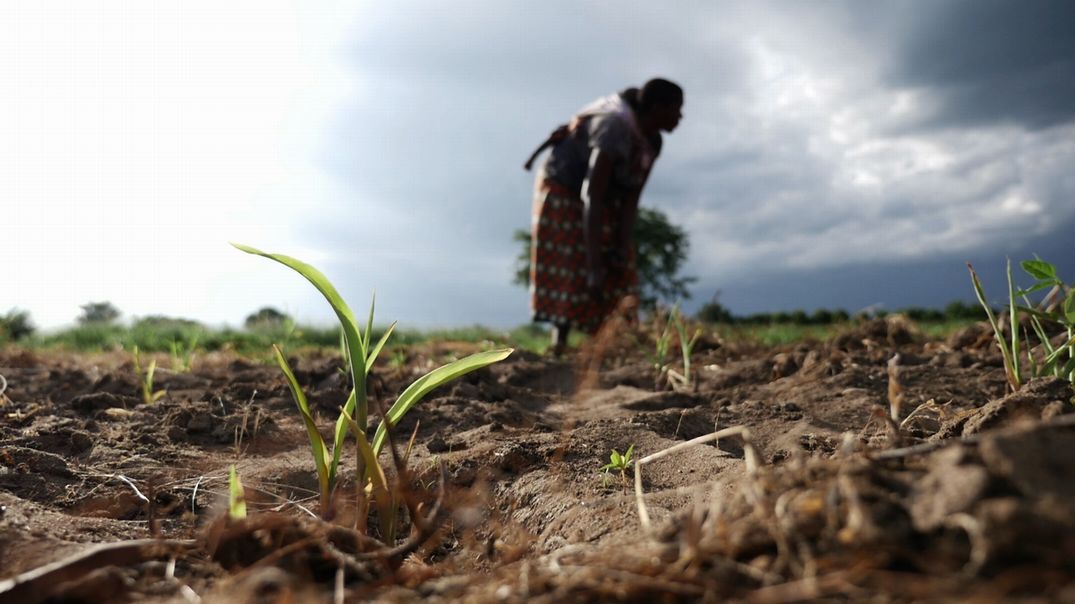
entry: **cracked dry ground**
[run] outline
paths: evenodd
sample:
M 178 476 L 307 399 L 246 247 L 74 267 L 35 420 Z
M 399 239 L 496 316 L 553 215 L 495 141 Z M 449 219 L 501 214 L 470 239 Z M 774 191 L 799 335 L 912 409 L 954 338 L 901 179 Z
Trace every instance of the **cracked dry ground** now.
M 128 356 L 0 351 L 0 372 L 10 384 L 0 401 L 0 602 L 132 602 L 443 601 L 586 601 L 1007 600 L 1040 601 L 1075 600 L 1075 437 L 1070 384 L 1042 378 L 1007 397 L 1000 360 L 986 331 L 971 327 L 943 341 L 927 341 L 905 322 L 895 319 L 862 324 L 828 341 L 773 349 L 703 339 L 695 356 L 697 387 L 689 393 L 657 389 L 656 375 L 637 346 L 612 342 L 599 364 L 582 371 L 580 359 L 557 361 L 522 352 L 433 393 L 396 430 L 398 441 L 418 430 L 409 465 L 413 495 L 431 509 L 442 467 L 444 513 L 429 538 L 404 555 L 391 555 L 351 530 L 352 448 L 345 453 L 337 515 L 330 524 L 317 520 L 316 482 L 308 442 L 282 376 L 271 366 L 228 355 L 206 354 L 189 374 L 160 371 L 157 384 L 169 394 L 153 406 L 141 404 Z M 296 360 L 297 373 L 326 432 L 349 388 L 338 357 L 313 352 Z M 734 425 L 749 428 L 749 439 L 736 436 L 679 450 L 643 466 L 642 485 L 651 528 L 641 525 L 631 476 L 600 474 L 611 450 L 635 445 L 635 460 Z M 471 345 L 440 343 L 410 349 L 405 367 L 376 369 L 372 399 L 385 403 L 444 355 L 469 353 Z M 227 471 L 233 463 L 243 478 L 251 516 L 243 523 L 223 519 Z M 886 420 L 892 395 L 902 397 L 899 426 Z

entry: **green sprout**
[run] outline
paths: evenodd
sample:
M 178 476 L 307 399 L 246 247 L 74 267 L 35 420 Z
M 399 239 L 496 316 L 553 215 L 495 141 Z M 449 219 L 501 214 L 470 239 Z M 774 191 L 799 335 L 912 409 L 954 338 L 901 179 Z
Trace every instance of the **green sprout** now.
M 180 373 L 186 373 L 192 371 L 198 339 L 196 334 L 189 344 L 181 340 L 174 340 L 170 343 L 171 355 L 171 367 L 173 371 Z
M 1075 384 L 1075 287 L 1068 287 L 1058 278 L 1055 266 L 1038 258 L 1021 262 L 1022 269 L 1036 280 L 1034 285 L 1018 292 L 1025 305 L 1019 306 L 1019 310 L 1029 315 L 1032 328 L 1039 341 L 1043 354 L 1042 363 L 1038 364 L 1031 352 L 1028 338 L 1028 357 L 1032 374 L 1037 376 L 1050 375 L 1063 378 Z M 1042 325 L 1043 320 L 1060 326 L 1066 333 L 1065 341 L 1055 346 Z M 1046 289 L 1050 290 L 1039 306 L 1033 305 L 1027 295 Z
M 154 375 L 156 368 L 156 359 L 151 359 L 149 364 L 143 372 L 139 348 L 136 344 L 133 349 L 133 360 L 135 371 L 140 383 L 143 402 L 147 405 L 153 404 L 167 393 L 163 390 L 154 391 L 153 385 L 154 381 Z
M 994 332 L 994 336 L 1002 353 L 1005 372 L 1010 387 L 1013 392 L 1022 387 L 1022 374 L 1019 356 L 1020 344 L 1018 314 L 1015 298 L 1016 291 L 1012 279 L 1011 263 L 1010 258 L 1007 263 L 1007 274 L 1010 304 L 1009 309 L 1010 313 L 1009 322 L 1011 337 L 1009 342 L 1005 337 L 999 322 L 986 299 L 983 286 L 972 265 L 968 262 L 968 267 L 977 299 L 985 311 L 989 322 Z
M 1044 353 L 1040 365 L 1035 359 L 1029 336 L 1026 336 L 1026 351 L 1031 377 L 1054 375 L 1075 383 L 1075 289 L 1067 286 L 1057 276 L 1055 266 L 1039 259 L 1021 262 L 1022 269 L 1036 280 L 1034 285 L 1024 290 L 1016 290 L 1012 275 L 1011 260 L 1007 261 L 1009 335 L 1006 336 L 1000 322 L 989 305 L 980 279 L 969 262 L 968 267 L 977 299 L 985 311 L 996 341 L 1002 353 L 1004 367 L 1009 386 L 1013 392 L 1019 390 L 1025 381 L 1021 359 L 1022 341 L 1020 334 L 1020 313 L 1026 314 Z M 1060 325 L 1066 332 L 1066 340 L 1055 347 L 1043 327 L 1042 320 Z M 1039 307 L 1034 307 L 1027 295 L 1045 289 L 1052 290 Z M 1023 300 L 1024 305 L 1017 304 L 1017 297 Z
M 604 473 L 604 486 L 607 486 L 609 473 L 614 470 L 619 472 L 624 488 L 628 487 L 626 473 L 633 463 L 632 456 L 635 445 L 632 443 L 622 456 L 616 449 L 611 449 L 610 462 L 602 467 L 598 470 Z
M 228 517 L 232 520 L 241 520 L 246 518 L 247 512 L 244 490 L 235 466 L 231 465 L 229 473 L 229 492 Z
M 371 499 L 377 507 L 380 532 L 382 539 L 390 544 L 395 541 L 399 525 L 399 514 L 404 496 L 403 491 L 407 486 L 398 481 L 394 486 L 390 484 L 384 471 L 377 460 L 377 455 L 367 438 L 353 419 L 347 416 L 349 427 L 356 440 L 356 481 L 364 487 L 359 491 L 359 503 L 360 515 L 365 516 L 368 511 L 368 504 Z M 412 451 L 418 432 L 418 424 L 412 433 L 406 450 L 402 457 L 401 464 L 405 467 Z
M 407 353 L 405 348 L 401 347 L 396 347 L 391 353 L 389 360 L 389 366 L 397 372 L 401 372 L 405 369 L 407 362 Z
M 668 369 L 668 357 L 671 343 L 672 331 L 672 327 L 671 323 L 666 321 L 662 326 L 655 315 L 654 322 L 654 352 L 651 358 L 653 366 L 659 375 L 657 377 L 658 385 Z
M 370 308 L 365 330 L 361 330 L 354 314 L 325 275 L 313 266 L 286 255 L 266 253 L 248 246 L 232 243 L 239 250 L 276 261 L 296 271 L 314 285 L 330 304 L 342 326 L 345 359 L 349 367 L 353 387 L 335 423 L 331 450 L 321 435 L 311 414 L 304 394 L 279 347 L 273 346 L 278 365 L 284 373 L 306 428 L 312 451 L 319 483 L 321 514 L 326 517 L 331 515 L 331 503 L 337 480 L 337 469 L 348 431 L 355 435 L 360 457 L 365 460 L 360 488 L 376 492 L 379 484 L 383 486 L 383 472 L 376 459 L 386 441 L 387 431 L 393 427 L 431 391 L 452 380 L 506 358 L 514 351 L 508 348 L 477 353 L 435 369 L 418 379 L 405 389 L 385 413 L 371 443 L 366 440 L 368 414 L 367 377 L 377 357 L 395 328 L 394 322 L 375 345 L 371 346 L 370 336 L 374 317 L 374 303 Z
M 687 331 L 678 307 L 674 307 L 669 315 L 669 322 L 676 330 L 681 348 L 683 372 L 679 373 L 671 369 L 668 370 L 669 379 L 675 389 L 680 390 L 690 390 L 693 386 L 691 367 L 691 359 L 693 348 L 702 332 L 700 328 L 695 331 L 693 335 L 688 338 Z

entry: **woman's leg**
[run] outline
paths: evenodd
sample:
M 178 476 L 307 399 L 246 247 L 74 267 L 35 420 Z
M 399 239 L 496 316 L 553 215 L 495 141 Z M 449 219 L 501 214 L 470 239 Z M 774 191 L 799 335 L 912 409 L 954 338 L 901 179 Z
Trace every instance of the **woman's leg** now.
M 570 324 L 566 323 L 556 323 L 552 325 L 551 340 L 553 354 L 558 357 L 562 356 L 566 350 L 567 343 L 570 330 Z

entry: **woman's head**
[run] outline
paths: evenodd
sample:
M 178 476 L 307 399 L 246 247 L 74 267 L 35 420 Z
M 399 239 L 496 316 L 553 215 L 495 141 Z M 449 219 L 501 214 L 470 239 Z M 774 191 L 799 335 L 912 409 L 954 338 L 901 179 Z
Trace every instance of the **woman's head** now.
M 684 92 L 680 86 L 668 80 L 661 78 L 654 78 L 645 83 L 638 95 L 638 110 L 640 114 L 648 116 L 659 129 L 671 132 L 677 126 L 682 116 L 682 109 L 684 98 Z

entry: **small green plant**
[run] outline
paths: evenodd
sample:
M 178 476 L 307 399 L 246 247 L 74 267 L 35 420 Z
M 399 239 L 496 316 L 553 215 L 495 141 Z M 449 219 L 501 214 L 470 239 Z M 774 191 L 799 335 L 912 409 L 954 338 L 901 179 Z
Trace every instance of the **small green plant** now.
M 688 337 L 685 325 L 678 307 L 674 307 L 669 315 L 669 322 L 675 329 L 677 333 L 681 351 L 683 372 L 679 373 L 671 369 L 668 370 L 668 377 L 675 390 L 690 390 L 694 386 L 691 369 L 691 360 L 693 348 L 702 332 L 700 328 L 695 330 L 692 336 Z
M 673 326 L 670 321 L 659 322 L 655 316 L 654 323 L 654 352 L 651 358 L 654 369 L 658 372 L 658 382 L 668 369 L 668 357 L 670 349 Z
M 1075 287 L 1068 287 L 1057 275 L 1056 266 L 1037 258 L 1033 260 L 1023 261 L 1021 265 L 1025 272 L 1036 280 L 1033 286 L 1018 292 L 1025 305 L 1018 308 L 1029 315 L 1032 328 L 1042 349 L 1042 359 L 1039 365 L 1031 351 L 1028 337 L 1028 361 L 1033 375 L 1050 375 L 1063 378 L 1075 384 Z M 1066 333 L 1065 341 L 1055 346 L 1042 322 L 1059 326 Z M 1027 296 L 1032 293 L 1046 289 L 1051 290 L 1036 307 Z
M 235 466 L 231 465 L 229 473 L 229 494 L 228 515 L 231 520 L 241 520 L 246 518 L 247 512 L 244 490 Z
M 186 373 L 192 370 L 198 342 L 199 336 L 196 334 L 189 344 L 182 340 L 177 340 L 173 339 L 170 344 L 171 360 L 171 367 L 173 371 L 180 373 Z
M 156 368 L 156 359 L 151 359 L 148 365 L 143 372 L 139 348 L 136 344 L 133 349 L 133 360 L 135 372 L 138 377 L 141 387 L 142 398 L 145 405 L 150 405 L 156 403 L 161 397 L 165 396 L 166 391 L 162 390 L 154 391 L 154 375 Z
M 1015 300 L 1016 292 L 1012 276 L 1011 263 L 1010 258 L 1007 263 L 1007 275 L 1009 294 L 1009 314 L 1010 340 L 1006 339 L 1001 325 L 986 298 L 983 286 L 972 265 L 968 262 L 968 267 L 977 299 L 984 309 L 1003 357 L 1003 362 L 1006 376 L 1012 391 L 1018 390 L 1022 384 L 1022 376 L 1020 358 L 1020 339 L 1018 331 L 1018 312 Z
M 342 328 L 345 360 L 349 367 L 353 387 L 336 421 L 331 450 L 321 435 L 307 405 L 305 396 L 280 348 L 273 346 L 277 362 L 284 373 L 306 428 L 318 476 L 322 516 L 330 516 L 332 498 L 337 482 L 337 471 L 345 439 L 349 431 L 356 436 L 359 457 L 364 461 L 360 488 L 375 493 L 384 486 L 384 472 L 376 461 L 387 437 L 387 431 L 394 426 L 429 393 L 438 387 L 463 375 L 504 359 L 514 351 L 509 348 L 477 353 L 435 369 L 419 378 L 404 390 L 385 413 L 371 443 L 366 440 L 368 412 L 367 377 L 377 357 L 395 328 L 394 322 L 375 345 L 370 346 L 375 304 L 370 309 L 365 330 L 361 330 L 354 314 L 325 275 L 313 266 L 286 255 L 266 253 L 251 247 L 233 243 L 241 251 L 273 260 L 294 270 L 308 280 L 327 300 L 337 316 Z
M 1024 334 L 1026 341 L 1025 348 L 1031 377 L 1053 375 L 1075 382 L 1075 290 L 1065 285 L 1057 276 L 1055 266 L 1039 259 L 1021 262 L 1022 269 L 1036 280 L 1035 284 L 1024 290 L 1017 290 L 1012 275 L 1011 260 L 1007 261 L 1008 300 L 1007 333 L 990 306 L 980 279 L 969 262 L 968 267 L 977 299 L 984 310 L 1003 358 L 1005 372 L 1011 391 L 1018 391 L 1024 382 L 1022 355 L 1024 337 L 1020 335 L 1020 316 L 1025 313 L 1043 351 L 1040 363 L 1035 359 L 1029 335 Z M 1047 333 L 1042 321 L 1056 324 L 1066 330 L 1066 340 L 1055 346 Z M 1053 290 L 1036 308 L 1028 298 L 1029 294 L 1045 289 Z M 1020 298 L 1024 305 L 1016 303 Z
M 398 480 L 394 485 L 390 484 L 384 471 L 377 460 L 377 454 L 358 425 L 350 416 L 346 416 L 350 429 L 356 440 L 356 482 L 364 487 L 358 491 L 359 515 L 363 517 L 368 513 L 370 499 L 377 506 L 380 535 L 385 542 L 391 543 L 395 541 L 399 525 L 399 512 L 402 506 L 404 497 L 403 490 L 409 487 Z M 418 425 L 416 425 L 400 462 L 402 467 L 406 467 L 418 433 Z
M 406 367 L 407 361 L 408 359 L 406 349 L 402 347 L 397 347 L 391 351 L 388 363 L 390 368 L 397 372 L 402 372 Z
M 604 484 L 607 488 L 610 471 L 619 471 L 623 487 L 627 488 L 627 479 L 626 472 L 630 469 L 633 462 L 632 458 L 635 445 L 632 443 L 622 456 L 616 449 L 611 449 L 610 461 L 599 469 L 604 473 Z

